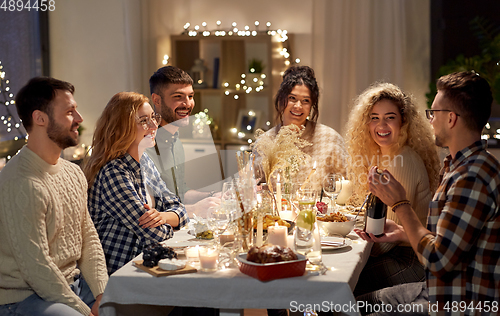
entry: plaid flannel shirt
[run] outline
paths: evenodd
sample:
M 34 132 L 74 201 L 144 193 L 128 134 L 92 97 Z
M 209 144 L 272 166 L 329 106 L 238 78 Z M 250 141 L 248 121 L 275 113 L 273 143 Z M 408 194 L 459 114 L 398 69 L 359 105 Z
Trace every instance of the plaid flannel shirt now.
M 430 302 L 438 302 L 442 306 L 463 302 L 475 307 L 488 301 L 491 306 L 495 302 L 498 310 L 500 279 L 500 218 L 499 214 L 500 196 L 500 163 L 487 151 L 485 141 L 479 141 L 458 152 L 454 160 L 449 155 L 445 160 L 441 175 L 441 183 L 430 204 L 427 226 L 432 233 L 423 237 L 418 246 L 419 258 L 426 268 Z M 478 310 L 467 310 L 464 314 L 478 314 L 485 313 Z
M 183 205 L 176 196 L 167 189 L 153 163 L 146 154 L 142 156 L 140 164 L 127 153 L 125 155 L 109 162 L 99 171 L 93 184 L 89 190 L 88 201 L 88 209 L 98 232 L 105 255 L 109 275 L 141 253 L 145 246 L 171 238 L 173 234 L 173 229 L 170 225 L 166 224 L 153 228 L 142 228 L 139 224 L 139 219 L 147 210 L 143 205 L 147 203 L 146 196 L 146 185 L 155 195 L 155 207 L 159 212 L 167 211 L 177 213 L 180 223 L 177 229 L 186 225 L 189 220 Z M 148 173 L 143 177 L 144 172 Z

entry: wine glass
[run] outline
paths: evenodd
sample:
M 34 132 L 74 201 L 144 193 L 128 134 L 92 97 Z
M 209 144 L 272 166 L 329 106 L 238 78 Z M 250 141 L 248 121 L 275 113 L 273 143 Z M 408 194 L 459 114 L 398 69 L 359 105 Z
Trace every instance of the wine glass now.
M 323 183 L 323 191 L 328 197 L 331 202 L 330 204 L 334 212 L 335 211 L 337 207 L 336 200 L 342 189 L 342 175 L 338 174 L 329 174 L 324 178 Z
M 208 223 L 210 228 L 214 234 L 214 240 L 216 244 L 220 247 L 220 235 L 223 234 L 228 227 L 231 220 L 231 213 L 226 211 L 219 207 L 217 208 L 210 208 L 208 215 Z
M 221 194 L 221 208 L 226 212 L 231 212 L 235 211 L 237 206 L 236 202 L 237 200 L 236 196 L 235 185 L 233 181 L 223 183 Z

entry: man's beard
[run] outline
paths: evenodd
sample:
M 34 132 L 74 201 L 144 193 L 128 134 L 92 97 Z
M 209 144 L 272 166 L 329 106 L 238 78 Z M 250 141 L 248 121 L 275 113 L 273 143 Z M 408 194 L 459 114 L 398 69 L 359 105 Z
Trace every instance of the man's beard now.
M 167 124 L 171 124 L 179 127 L 183 127 L 188 125 L 189 123 L 189 116 L 185 118 L 177 120 L 176 119 L 176 115 L 175 111 L 168 107 L 162 99 L 161 102 L 162 102 L 161 109 L 161 113 L 162 118 Z M 179 110 L 187 110 L 187 108 L 179 108 Z
M 435 134 L 435 145 L 442 148 L 447 148 L 449 147 L 445 145 L 443 139 L 444 138 L 439 135 Z
M 49 115 L 49 124 L 47 130 L 47 134 L 49 138 L 61 148 L 63 149 L 74 146 L 78 145 L 78 139 L 71 137 L 70 132 L 57 123 Z M 78 126 L 78 123 L 71 126 L 73 127 Z

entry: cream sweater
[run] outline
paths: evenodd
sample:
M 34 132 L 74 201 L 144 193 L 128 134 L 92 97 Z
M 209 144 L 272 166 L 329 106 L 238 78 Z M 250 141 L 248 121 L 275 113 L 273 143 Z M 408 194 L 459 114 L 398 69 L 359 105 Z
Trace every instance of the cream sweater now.
M 422 225 L 426 226 L 426 221 L 428 214 L 429 206 L 432 196 L 430 189 L 428 174 L 422 159 L 410 146 L 404 146 L 400 154 L 394 157 L 390 164 L 386 169 L 393 175 L 395 179 L 399 181 L 406 190 L 406 197 L 411 203 L 411 205 Z M 401 224 L 397 216 L 392 210 L 388 210 L 387 217 L 399 224 Z
M 405 189 L 406 193 L 406 197 L 410 202 L 413 209 L 421 223 L 426 227 L 426 222 L 428 214 L 429 206 L 432 196 L 430 189 L 428 174 L 422 159 L 410 146 L 404 146 L 400 153 L 393 158 L 388 166 L 380 166 L 378 168 L 387 169 L 394 177 Z M 397 245 L 396 243 L 374 243 L 371 254 L 375 256 L 387 252 Z M 392 220 L 401 225 L 401 223 L 396 214 L 388 207 L 387 214 L 387 218 Z M 402 243 L 401 246 L 411 246 L 407 243 Z
M 0 175 L 0 305 L 22 301 L 35 292 L 44 300 L 63 303 L 86 315 L 90 315 L 90 308 L 69 288 L 75 276 L 81 273 L 87 282 L 94 296 L 103 293 L 108 279 L 103 251 L 96 231 L 87 210 L 87 182 L 79 167 L 63 159 L 59 159 L 57 165 L 50 165 L 25 146 L 4 168 Z

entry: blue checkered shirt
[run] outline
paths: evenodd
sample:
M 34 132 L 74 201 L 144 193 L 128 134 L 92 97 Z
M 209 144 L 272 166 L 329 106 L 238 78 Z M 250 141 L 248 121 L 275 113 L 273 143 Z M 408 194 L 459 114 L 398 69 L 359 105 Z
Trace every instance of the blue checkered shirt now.
M 174 232 L 173 228 L 167 224 L 153 228 L 140 228 L 139 219 L 147 210 L 143 205 L 147 203 L 146 196 L 146 185 L 155 198 L 155 208 L 160 212 L 164 211 L 173 212 L 178 215 L 180 223 L 177 229 L 186 225 L 189 220 L 184 206 L 177 197 L 169 191 L 160 176 L 153 163 L 147 155 L 143 155 L 139 163 L 127 153 L 121 157 L 108 162 L 98 173 L 88 195 L 88 209 L 98 232 L 105 255 L 109 275 L 141 253 L 145 246 L 171 238 Z

